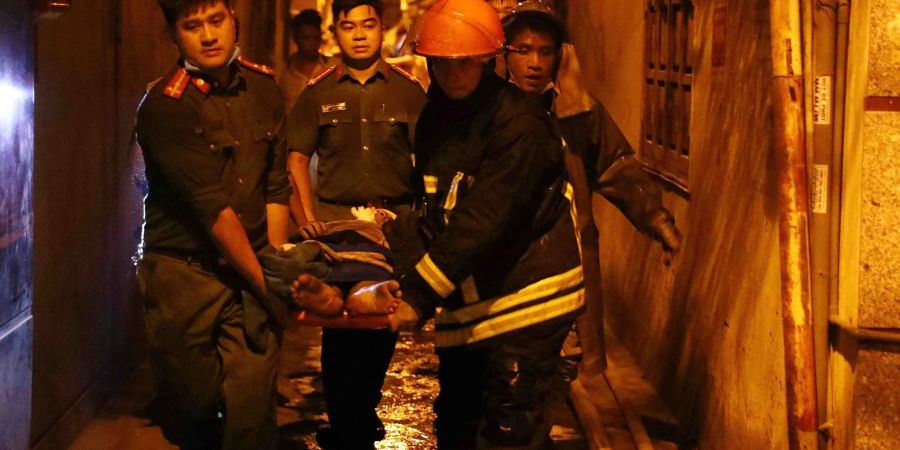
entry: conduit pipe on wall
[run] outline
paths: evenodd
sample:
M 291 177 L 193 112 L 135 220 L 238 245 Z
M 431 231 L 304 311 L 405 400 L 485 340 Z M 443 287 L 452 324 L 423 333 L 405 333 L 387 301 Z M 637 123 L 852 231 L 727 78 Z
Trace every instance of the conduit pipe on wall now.
M 800 0 L 770 0 L 770 16 L 773 74 L 774 143 L 778 174 L 779 198 L 779 249 L 781 268 L 782 311 L 783 321 L 788 429 L 789 445 L 791 449 L 817 449 L 817 414 L 816 381 L 810 287 L 808 220 L 808 202 L 804 121 L 803 75 L 801 63 L 802 50 L 800 16 Z

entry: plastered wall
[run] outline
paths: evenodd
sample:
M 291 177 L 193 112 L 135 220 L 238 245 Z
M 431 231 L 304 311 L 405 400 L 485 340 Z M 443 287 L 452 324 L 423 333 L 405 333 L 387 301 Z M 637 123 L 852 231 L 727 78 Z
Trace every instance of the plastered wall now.
M 900 212 L 900 112 L 866 111 L 863 118 L 862 172 L 861 177 L 862 199 L 861 205 L 859 295 L 859 326 L 900 329 Z M 900 378 L 900 358 L 895 349 L 884 346 L 862 350 L 857 357 L 855 395 L 855 442 L 858 449 L 892 449 L 900 447 L 900 394 L 897 389 Z M 869 25 L 869 58 L 867 96 L 900 97 L 900 0 L 870 0 L 868 13 Z
M 663 198 L 685 236 L 683 251 L 671 265 L 664 264 L 661 247 L 635 231 L 617 210 L 602 199 L 595 199 L 595 215 L 601 229 L 601 259 L 607 322 L 640 363 L 650 381 L 679 418 L 689 439 L 703 449 L 750 448 L 786 448 L 786 417 L 777 230 L 776 175 L 771 138 L 770 90 L 771 78 L 767 1 L 718 2 L 697 0 L 693 46 L 698 53 L 693 89 L 692 145 L 689 194 L 668 189 Z M 568 8 L 572 37 L 593 93 L 605 104 L 634 147 L 639 145 L 643 71 L 643 2 L 619 2 L 608 0 L 570 0 Z M 713 6 L 727 3 L 726 64 L 722 68 L 711 68 Z
M 860 314 L 859 321 L 862 326 L 889 327 L 900 327 L 900 250 L 900 195 L 900 112 L 867 112 L 864 121 L 864 137 L 862 190 L 863 197 L 862 208 L 860 294 Z M 867 96 L 900 96 L 900 0 L 870 0 L 869 70 Z

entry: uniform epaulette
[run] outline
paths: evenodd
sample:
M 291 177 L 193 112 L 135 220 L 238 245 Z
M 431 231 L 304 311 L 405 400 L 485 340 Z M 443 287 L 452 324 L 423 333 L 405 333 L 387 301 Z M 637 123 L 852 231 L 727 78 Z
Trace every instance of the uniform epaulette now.
M 413 75 L 402 68 L 396 65 L 392 64 L 388 64 L 393 70 L 401 75 L 405 78 L 414 83 L 419 84 L 419 80 Z
M 177 70 L 166 86 L 163 90 L 163 95 L 170 97 L 177 100 L 180 100 L 191 78 L 186 69 L 182 68 Z
M 332 66 L 324 70 L 316 76 L 314 78 L 310 79 L 308 83 L 307 82 L 307 87 L 311 87 L 327 77 L 337 69 L 338 65 L 332 65 Z
M 191 79 L 191 83 L 199 90 L 205 95 L 209 92 L 211 88 L 210 84 L 201 78 L 195 77 Z
M 148 83 L 145 88 L 145 92 L 149 92 L 165 77 L 160 77 Z
M 275 76 L 275 71 L 271 68 L 267 66 L 249 61 L 242 58 L 238 56 L 238 61 L 242 66 L 260 73 L 273 77 Z

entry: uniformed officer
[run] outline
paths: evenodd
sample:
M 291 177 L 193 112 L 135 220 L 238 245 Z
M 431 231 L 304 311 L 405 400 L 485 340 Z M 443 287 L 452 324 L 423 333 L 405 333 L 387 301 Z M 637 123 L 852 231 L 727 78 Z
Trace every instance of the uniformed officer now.
M 315 236 L 321 229 L 320 221 L 351 219 L 350 207 L 369 205 L 400 211 L 410 209 L 413 162 L 412 141 L 418 115 L 425 100 L 423 90 L 414 77 L 381 59 L 382 27 L 381 17 L 383 9 L 381 0 L 335 0 L 332 5 L 336 38 L 342 53 L 341 64 L 331 67 L 309 83 L 288 118 L 289 167 L 309 223 L 300 230 L 304 237 Z M 320 430 L 320 445 L 333 448 L 369 448 L 385 434 L 374 410 L 381 398 L 381 388 L 396 340 L 396 335 L 388 331 L 324 329 L 323 334 L 322 369 L 330 427 Z M 314 198 L 308 175 L 309 160 L 314 153 L 318 155 L 318 182 Z
M 149 343 L 165 404 L 170 406 L 180 430 L 172 430 L 182 448 L 274 449 L 278 443 L 275 416 L 274 369 L 278 343 L 259 300 L 269 294 L 255 252 L 268 244 L 279 245 L 287 242 L 289 185 L 286 169 L 283 103 L 271 69 L 240 59 L 231 0 L 158 0 L 180 54 L 177 65 L 145 94 L 137 115 L 136 135 L 144 156 L 149 191 L 145 199 L 144 240 L 138 274 Z

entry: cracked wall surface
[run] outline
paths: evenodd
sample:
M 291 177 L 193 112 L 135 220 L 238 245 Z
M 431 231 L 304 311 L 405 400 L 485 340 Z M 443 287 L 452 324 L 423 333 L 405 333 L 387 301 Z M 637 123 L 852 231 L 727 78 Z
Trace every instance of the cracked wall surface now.
M 900 327 L 900 181 L 900 113 L 888 112 L 869 112 L 865 114 L 864 134 L 862 192 L 860 298 L 859 325 L 869 327 Z
M 867 111 L 863 119 L 863 136 L 861 186 L 862 193 L 860 241 L 859 327 L 900 328 L 900 227 L 900 112 Z M 854 394 L 856 407 L 855 448 L 877 450 L 900 448 L 900 397 L 896 388 L 900 382 L 900 356 L 888 349 L 877 346 L 860 352 L 855 369 L 857 374 Z M 900 97 L 900 0 L 871 0 L 869 22 L 869 55 L 867 96 Z
M 870 0 L 870 48 L 868 96 L 900 96 L 900 52 L 900 0 Z

